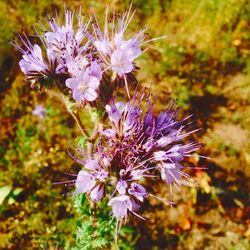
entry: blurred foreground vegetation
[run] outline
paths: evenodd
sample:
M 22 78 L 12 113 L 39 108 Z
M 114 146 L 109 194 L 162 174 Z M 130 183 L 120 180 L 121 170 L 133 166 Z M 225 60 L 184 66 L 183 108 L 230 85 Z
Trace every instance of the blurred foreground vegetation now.
M 185 114 L 195 114 L 196 126 L 202 128 L 195 138 L 205 145 L 199 154 L 213 158 L 208 160 L 197 157 L 188 163 L 193 166 L 209 168 L 207 171 L 195 171 L 195 179 L 200 183 L 201 189 L 184 188 L 182 193 L 177 192 L 173 195 L 177 205 L 171 209 L 154 200 L 149 200 L 144 207 L 144 215 L 148 221 L 131 220 L 129 224 L 135 227 L 134 236 L 127 241 L 136 241 L 135 249 L 250 249 L 250 201 L 249 197 L 250 183 L 250 64 L 249 56 L 250 39 L 250 2 L 246 0 L 177 0 L 170 1 L 158 0 L 148 1 L 134 0 L 134 8 L 138 9 L 130 28 L 131 32 L 145 26 L 149 27 L 149 38 L 168 34 L 168 38 L 148 44 L 149 49 L 137 62 L 141 69 L 137 76 L 141 83 L 159 97 L 158 109 L 160 110 L 170 96 L 177 98 L 178 105 L 183 108 Z M 72 161 L 67 152 L 73 138 L 77 138 L 79 132 L 74 126 L 74 122 L 56 97 L 48 93 L 37 93 L 26 84 L 18 66 L 19 55 L 9 43 L 22 29 L 29 34 L 35 34 L 32 26 L 40 18 L 53 14 L 55 9 L 62 15 L 64 4 L 63 0 L 44 0 L 36 1 L 0 0 L 0 124 L 0 249 L 71 249 L 74 244 L 78 212 L 74 208 L 72 197 L 73 187 L 52 184 L 56 182 L 69 179 L 63 172 L 77 173 L 79 166 Z M 130 1 L 92 1 L 71 1 L 66 5 L 71 9 L 77 9 L 82 5 L 83 12 L 90 13 L 94 7 L 97 16 L 103 17 L 103 12 L 107 4 L 121 10 L 128 8 Z M 45 120 L 31 114 L 37 104 L 42 104 L 46 109 Z M 160 184 L 152 189 L 160 196 L 168 195 L 167 185 Z

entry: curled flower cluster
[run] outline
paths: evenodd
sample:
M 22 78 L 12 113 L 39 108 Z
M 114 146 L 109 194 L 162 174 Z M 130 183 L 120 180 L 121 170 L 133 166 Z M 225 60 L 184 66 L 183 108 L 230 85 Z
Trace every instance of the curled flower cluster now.
M 22 58 L 19 64 L 21 69 L 26 76 L 28 80 L 35 84 L 47 81 L 60 84 L 63 88 L 67 88 L 71 91 L 73 99 L 78 103 L 92 102 L 95 101 L 100 93 L 100 84 L 108 84 L 110 89 L 113 85 L 106 81 L 107 75 L 122 78 L 126 87 L 129 96 L 127 74 L 131 74 L 135 69 L 135 65 L 134 60 L 143 53 L 141 46 L 145 38 L 145 29 L 141 30 L 129 39 L 125 39 L 125 32 L 134 14 L 130 7 L 129 11 L 120 16 L 113 13 L 111 29 L 109 31 L 108 14 L 108 9 L 107 7 L 104 30 L 101 29 L 96 18 L 95 19 L 91 17 L 89 21 L 85 22 L 83 16 L 79 12 L 77 24 L 74 24 L 74 12 L 65 10 L 65 21 L 63 25 L 59 23 L 58 18 L 48 18 L 49 29 L 46 29 L 41 22 L 41 28 L 44 30 L 42 34 L 36 33 L 43 45 L 43 48 L 36 44 L 33 45 L 29 38 L 24 33 L 20 38 L 22 46 L 15 42 L 13 44 L 22 54 Z
M 101 200 L 106 195 L 109 199 L 108 205 L 112 207 L 113 216 L 117 219 L 118 223 L 126 220 L 130 213 L 135 215 L 143 219 L 137 212 L 145 198 L 155 195 L 149 193 L 143 185 L 145 178 L 160 178 L 170 186 L 170 192 L 172 195 L 172 186 L 174 185 L 178 188 L 183 184 L 193 181 L 189 175 L 183 171 L 185 167 L 181 164 L 182 160 L 200 147 L 197 143 L 191 142 L 184 144 L 183 139 L 196 131 L 184 132 L 189 117 L 179 121 L 177 119 L 178 111 L 173 109 L 174 103 L 173 101 L 166 110 L 157 115 L 154 111 L 153 104 L 149 102 L 148 106 L 148 110 L 145 115 L 140 107 L 141 99 L 136 97 L 127 103 L 113 101 L 105 107 L 108 114 L 108 122 L 109 126 L 99 131 L 100 138 L 91 155 L 85 160 L 77 160 L 83 165 L 84 169 L 80 171 L 75 182 L 77 191 L 87 193 L 94 202 Z

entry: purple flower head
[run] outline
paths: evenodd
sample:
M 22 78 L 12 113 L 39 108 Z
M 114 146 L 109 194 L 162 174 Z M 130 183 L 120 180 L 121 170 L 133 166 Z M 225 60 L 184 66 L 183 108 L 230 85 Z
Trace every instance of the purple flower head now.
M 46 44 L 47 52 L 52 58 L 56 59 L 59 65 L 61 73 L 67 73 L 68 63 L 73 59 L 78 57 L 84 53 L 89 46 L 89 42 L 86 42 L 83 46 L 82 43 L 85 36 L 88 25 L 83 23 L 83 16 L 79 12 L 78 18 L 77 29 L 74 28 L 74 12 L 69 11 L 65 9 L 65 24 L 61 25 L 55 18 L 49 18 L 48 21 L 51 30 L 44 33 L 43 38 Z
M 110 200 L 108 203 L 108 205 L 112 207 L 112 212 L 115 217 L 119 220 L 126 219 L 129 211 L 132 211 L 132 203 L 129 197 L 130 196 L 125 195 L 121 195 L 111 199 Z
M 91 173 L 84 170 L 81 170 L 78 174 L 77 179 L 75 184 L 78 192 L 86 193 L 92 190 L 92 189 L 95 185 L 96 182 L 94 177 Z
M 134 101 L 125 104 L 113 102 L 107 109 L 111 123 L 116 125 L 111 129 L 106 129 L 102 140 L 106 141 L 111 153 L 110 156 L 115 164 L 119 163 L 120 172 L 117 190 L 120 194 L 132 195 L 134 191 L 134 187 L 128 182 L 135 181 L 136 185 L 144 177 L 152 177 L 152 170 L 158 170 L 161 178 L 169 184 L 176 183 L 181 183 L 181 179 L 186 178 L 190 180 L 189 176 L 181 170 L 185 168 L 179 163 L 186 157 L 189 157 L 192 153 L 199 148 L 199 144 L 193 143 L 183 144 L 181 140 L 197 130 L 186 132 L 184 131 L 187 118 L 180 120 L 177 119 L 178 112 L 173 109 L 173 102 L 171 102 L 168 108 L 157 116 L 153 110 L 152 103 L 149 108 L 144 117 L 142 111 L 139 107 L 139 103 Z M 141 198 L 135 197 L 140 201 Z
M 49 57 L 47 62 L 43 57 L 42 52 L 42 51 L 40 46 L 36 44 L 32 45 L 28 38 L 24 33 L 23 36 L 19 36 L 22 46 L 15 42 L 13 44 L 22 54 L 22 58 L 19 63 L 19 65 L 22 71 L 26 76 L 28 80 L 33 81 L 35 81 L 40 78 L 47 78 L 54 74 L 55 69 L 55 65 L 54 61 L 50 58 Z
M 93 62 L 92 64 L 84 69 L 80 69 L 77 64 L 76 66 L 75 64 L 75 68 L 72 68 L 72 73 L 73 71 L 72 77 L 67 79 L 66 82 L 66 86 L 72 90 L 72 95 L 73 99 L 77 102 L 82 102 L 86 101 L 89 102 L 93 101 L 97 98 L 98 94 L 98 86 L 99 88 L 102 72 L 101 74 L 101 69 L 97 63 Z
M 113 14 L 111 23 L 108 22 L 109 16 L 108 9 L 107 7 L 106 12 L 104 28 L 102 30 L 98 22 L 96 16 L 95 18 L 96 22 L 92 25 L 94 30 L 93 34 L 88 34 L 89 39 L 97 51 L 100 59 L 103 63 L 105 70 L 110 70 L 118 76 L 123 78 L 128 96 L 130 98 L 128 86 L 127 75 L 132 73 L 136 68 L 135 63 L 135 59 L 139 57 L 143 53 L 142 46 L 146 43 L 160 38 L 145 41 L 146 33 L 145 35 L 146 28 L 143 29 L 134 34 L 134 35 L 127 38 L 125 33 L 129 25 L 133 18 L 135 11 L 131 11 L 132 7 L 132 3 L 128 11 L 120 15 Z
M 143 41 L 145 36 L 144 33 L 145 29 L 139 32 L 130 39 L 124 39 L 125 32 L 134 15 L 135 11 L 131 13 L 131 5 L 129 11 L 124 13 L 121 17 L 117 17 L 117 15 L 113 14 L 113 20 L 111 30 L 109 30 L 108 15 L 108 7 L 106 10 L 106 15 L 104 29 L 102 32 L 97 21 L 93 26 L 95 37 L 92 38 L 94 45 L 105 63 L 107 68 L 111 68 L 116 74 L 123 75 L 131 72 L 135 69 L 134 62 L 135 59 L 142 54 L 142 49 L 141 51 L 140 45 Z
M 108 172 L 104 170 L 100 164 L 99 166 L 98 160 L 89 159 L 85 161 L 84 166 L 86 170 L 81 170 L 78 174 L 77 179 L 75 183 L 77 192 L 85 193 L 89 194 L 91 199 L 95 202 L 100 201 L 103 197 L 105 192 L 105 188 L 104 183 L 108 177 Z
M 48 23 L 49 27 L 47 30 L 44 25 L 39 23 L 44 33 L 40 34 L 37 32 L 36 37 L 40 38 L 44 48 L 42 49 L 38 44 L 33 44 L 26 35 L 20 36 L 19 35 L 22 46 L 15 42 L 13 44 L 22 54 L 22 58 L 19 64 L 22 71 L 26 75 L 27 79 L 35 83 L 40 83 L 42 79 L 46 79 L 49 83 L 57 81 L 64 87 L 65 82 L 65 78 L 71 83 L 67 83 L 73 91 L 73 98 L 79 101 L 92 101 L 96 99 L 97 95 L 97 91 L 102 75 L 101 69 L 98 63 L 94 60 L 92 58 L 90 51 L 91 46 L 88 40 L 84 41 L 88 24 L 83 22 L 83 16 L 79 12 L 77 27 L 74 27 L 74 12 L 66 10 L 65 13 L 65 23 L 61 25 L 58 20 L 58 18 L 48 18 Z
M 128 193 L 132 195 L 137 199 L 142 202 L 143 202 L 143 198 L 147 196 L 148 194 L 145 188 L 141 185 L 135 182 L 134 181 L 131 185 L 130 190 L 129 188 Z
M 123 104 L 125 103 L 120 102 L 114 103 L 113 99 L 110 105 L 106 105 L 106 110 L 109 116 L 109 120 L 111 121 L 114 126 L 115 129 L 104 132 L 108 137 L 109 135 L 112 137 L 116 134 L 125 136 L 131 132 L 136 126 L 139 122 L 140 116 L 142 111 L 141 110 L 137 105 L 134 106 L 129 103 Z
M 33 115 L 36 116 L 37 116 L 42 119 L 44 118 L 46 114 L 46 110 L 43 105 L 37 105 L 33 111 L 32 112 Z
M 92 201 L 96 202 L 100 201 L 103 197 L 104 195 L 104 191 L 105 189 L 103 184 L 99 184 L 101 185 L 96 185 L 92 190 L 90 194 L 90 197 Z
M 163 181 L 169 186 L 170 194 L 170 204 L 172 204 L 172 187 L 176 187 L 179 191 L 182 184 L 194 183 L 190 175 L 185 172 L 185 165 L 181 163 L 185 157 L 189 157 L 193 152 L 199 148 L 198 144 L 194 142 L 185 143 L 184 139 L 197 130 L 186 132 L 187 118 L 179 120 L 177 110 L 174 110 L 174 101 L 167 108 L 158 115 L 155 111 L 152 103 L 149 102 L 148 109 L 144 114 L 141 108 L 144 95 L 140 97 L 138 93 L 129 103 L 117 102 L 113 99 L 106 107 L 108 118 L 105 124 L 99 132 L 99 141 L 93 147 L 91 152 L 88 152 L 87 160 L 83 161 L 84 170 L 79 172 L 76 183 L 76 189 L 81 192 L 86 192 L 92 201 L 96 202 L 107 196 L 109 200 L 108 204 L 112 209 L 112 214 L 116 219 L 116 238 L 120 225 L 126 221 L 129 215 L 135 215 L 141 219 L 145 219 L 139 213 L 142 204 L 146 198 L 153 197 L 165 202 L 169 202 L 164 199 L 148 192 L 145 183 L 145 179 L 149 178 L 153 178 L 157 181 Z M 88 155 L 92 155 L 91 159 Z

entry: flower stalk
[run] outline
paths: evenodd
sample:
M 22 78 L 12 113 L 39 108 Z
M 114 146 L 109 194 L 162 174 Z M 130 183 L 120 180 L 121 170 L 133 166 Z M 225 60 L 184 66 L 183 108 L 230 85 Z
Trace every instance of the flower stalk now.
M 65 106 L 68 113 L 72 116 L 76 123 L 78 127 L 84 138 L 86 137 L 89 138 L 89 134 L 86 128 L 83 124 L 80 117 L 79 112 L 75 107 L 75 105 L 70 102 L 64 95 L 64 94 L 61 93 L 61 99 Z

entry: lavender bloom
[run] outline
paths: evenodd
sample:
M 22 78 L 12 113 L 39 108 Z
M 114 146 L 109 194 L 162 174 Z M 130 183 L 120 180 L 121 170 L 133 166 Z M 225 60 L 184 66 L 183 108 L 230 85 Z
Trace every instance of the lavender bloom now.
M 134 15 L 135 11 L 131 14 L 131 5 L 129 11 L 124 13 L 121 17 L 117 17 L 114 13 L 113 20 L 111 30 L 108 29 L 109 24 L 108 21 L 108 7 L 106 10 L 106 16 L 105 20 L 104 31 L 102 32 L 97 22 L 93 26 L 95 36 L 92 40 L 94 45 L 99 53 L 104 62 L 106 62 L 106 67 L 111 68 L 116 74 L 123 75 L 132 72 L 134 69 L 134 60 L 143 53 L 142 52 L 140 45 L 144 39 L 144 30 L 137 33 L 132 39 L 126 40 L 124 37 L 125 30 L 126 30 Z
M 104 194 L 104 185 L 102 184 L 100 185 L 98 185 L 94 188 L 93 189 L 90 194 L 90 197 L 92 201 L 97 202 L 103 198 Z
M 120 220 L 125 218 L 126 220 L 128 213 L 128 211 L 132 211 L 132 203 L 128 195 L 122 195 L 111 199 L 108 203 L 108 205 L 112 207 L 113 214 L 117 219 L 121 219 Z
M 96 23 L 93 24 L 94 35 L 88 34 L 89 38 L 92 42 L 98 53 L 106 69 L 104 70 L 110 70 L 117 75 L 123 77 L 125 84 L 126 89 L 129 99 L 130 97 L 128 86 L 127 74 L 131 74 L 135 69 L 135 59 L 139 57 L 143 52 L 142 45 L 151 41 L 159 39 L 163 37 L 153 39 L 145 41 L 145 34 L 146 28 L 141 30 L 134 35 L 129 39 L 125 38 L 125 34 L 126 30 L 130 23 L 133 18 L 135 11 L 131 12 L 132 5 L 131 3 L 129 10 L 121 15 L 113 14 L 111 25 L 108 20 L 108 7 L 106 10 L 105 22 L 103 31 L 100 27 L 96 18 Z
M 22 47 L 16 43 L 12 43 L 23 55 L 19 64 L 23 72 L 27 77 L 27 79 L 36 83 L 40 83 L 41 78 L 52 82 L 59 81 L 59 85 L 65 85 L 72 90 L 73 97 L 77 102 L 84 101 L 94 101 L 97 97 L 98 89 L 102 76 L 102 71 L 100 66 L 97 61 L 93 59 L 90 53 L 91 46 L 89 41 L 83 42 L 86 34 L 88 23 L 84 24 L 82 15 L 78 14 L 78 24 L 76 30 L 74 27 L 74 13 L 66 10 L 65 13 L 65 22 L 62 26 L 55 18 L 49 18 L 48 22 L 50 29 L 48 32 L 41 22 L 40 24 L 45 33 L 42 34 L 36 33 L 44 46 L 44 51 L 46 55 L 43 54 L 40 46 L 36 44 L 34 46 L 26 35 L 20 36 Z
M 46 110 L 43 105 L 37 105 L 33 111 L 32 112 L 33 115 L 36 116 L 37 116 L 41 119 L 42 119 L 44 118 L 46 114 Z
M 116 186 L 116 190 L 117 190 L 119 194 L 124 195 L 126 193 L 128 185 L 127 182 L 121 179 L 122 180 L 119 180 Z
M 125 103 L 120 102 L 114 103 L 114 101 L 113 101 L 109 104 L 111 105 L 106 105 L 106 110 L 109 116 L 110 121 L 113 123 L 115 130 L 118 135 L 121 135 L 126 136 L 127 133 L 130 133 L 132 128 L 135 127 L 138 122 L 140 118 L 141 111 L 137 106 L 133 106 L 129 103 L 123 104 Z M 108 131 L 113 135 L 114 133 L 114 129 L 113 131 Z
M 90 42 L 86 42 L 82 47 L 82 42 L 85 37 L 86 32 L 88 25 L 83 23 L 83 16 L 79 12 L 78 18 L 78 22 L 76 32 L 74 26 L 74 12 L 66 10 L 65 13 L 65 24 L 62 26 L 57 22 L 55 18 L 49 18 L 48 21 L 51 31 L 45 32 L 43 36 L 46 46 L 47 52 L 51 57 L 56 59 L 59 66 L 61 72 L 67 73 L 68 65 L 73 59 L 78 57 L 83 54 L 88 47 Z
M 134 181 L 131 185 L 131 187 L 128 191 L 128 193 L 132 195 L 140 201 L 143 202 L 143 198 L 147 196 L 148 194 L 145 188 L 141 185 L 135 182 Z
M 74 73 L 72 77 L 67 79 L 66 82 L 66 86 L 72 90 L 72 96 L 75 101 L 78 102 L 88 101 L 89 102 L 94 101 L 97 97 L 98 96 L 97 91 L 100 84 L 101 76 L 102 76 L 101 69 L 97 63 L 93 62 L 90 66 L 83 70 L 78 68 L 76 64 L 76 68 L 74 68 L 73 67 Z
M 186 132 L 188 117 L 178 120 L 178 110 L 173 109 L 175 102 L 171 102 L 167 109 L 157 114 L 152 103 L 148 100 L 148 109 L 145 114 L 140 106 L 145 96 L 137 93 L 128 103 L 116 102 L 113 98 L 105 108 L 106 114 L 101 119 L 105 120 L 105 124 L 98 123 L 93 133 L 86 141 L 86 147 L 77 153 L 82 157 L 72 156 L 73 159 L 83 166 L 76 179 L 67 181 L 65 183 L 75 184 L 76 192 L 85 194 L 95 203 L 106 197 L 109 199 L 108 205 L 117 221 L 116 226 L 116 236 L 122 223 L 132 214 L 144 220 L 138 211 L 145 199 L 151 196 L 165 202 L 163 198 L 157 197 L 146 190 L 145 179 L 150 178 L 163 181 L 170 188 L 170 204 L 172 200 L 172 188 L 176 187 L 181 191 L 180 186 L 194 181 L 185 171 L 185 166 L 182 162 L 186 157 L 190 157 L 193 152 L 199 148 L 198 144 L 194 142 L 187 143 L 183 140 L 197 130 Z M 145 28 L 127 38 L 125 33 L 135 13 L 131 11 L 131 4 L 128 11 L 121 15 L 113 14 L 111 23 L 108 22 L 108 7 L 106 11 L 104 30 L 101 29 L 96 18 L 92 23 L 92 31 L 88 30 L 89 23 L 83 23 L 83 17 L 79 12 L 77 27 L 74 23 L 74 12 L 65 10 L 65 22 L 61 25 L 57 18 L 48 18 L 49 30 L 41 24 L 42 34 L 37 33 L 37 37 L 40 38 L 43 48 L 37 44 L 33 45 L 26 35 L 20 36 L 21 46 L 16 43 L 13 44 L 22 54 L 22 58 L 19 64 L 22 71 L 30 82 L 44 84 L 53 82 L 56 88 L 64 94 L 70 93 L 75 102 L 81 107 L 88 103 L 90 107 L 104 105 L 113 92 L 113 86 L 124 84 L 129 98 L 128 80 L 135 79 L 133 74 L 136 68 L 135 61 L 143 52 L 143 45 L 158 38 L 145 41 Z M 43 119 L 46 110 L 39 104 L 32 113 Z M 105 103 L 97 102 L 99 91 L 105 101 Z M 83 127 L 77 116 L 71 112 L 80 127 Z
M 112 215 L 117 218 L 117 223 L 120 224 L 125 221 L 130 213 L 144 220 L 137 212 L 145 198 L 155 195 L 148 193 L 142 184 L 143 178 L 150 178 L 158 176 L 170 186 L 170 198 L 172 201 L 172 185 L 179 186 L 184 183 L 183 178 L 192 183 L 191 177 L 184 172 L 185 167 L 181 163 L 185 157 L 189 157 L 191 153 L 199 148 L 198 144 L 192 142 L 185 144 L 181 140 L 197 130 L 186 132 L 184 131 L 187 118 L 179 121 L 177 119 L 178 112 L 173 109 L 174 102 L 171 102 L 168 108 L 157 116 L 153 110 L 153 105 L 149 102 L 147 114 L 143 115 L 140 105 L 144 95 L 139 99 L 137 94 L 129 103 L 116 102 L 112 99 L 110 104 L 106 105 L 110 126 L 107 125 L 103 130 L 99 131 L 100 135 L 100 140 L 93 150 L 96 160 L 89 160 L 85 162 L 85 167 L 94 173 L 95 180 L 99 179 L 102 186 L 95 187 L 90 195 L 91 200 L 99 200 L 105 195 L 103 190 L 111 190 L 110 199 L 108 205 L 112 207 Z M 111 188 L 104 188 L 107 184 Z M 104 159 L 108 162 L 104 165 Z M 155 197 L 161 200 L 163 198 Z
M 94 177 L 95 176 L 90 173 L 86 171 L 82 170 L 78 173 L 77 179 L 75 184 L 76 186 L 77 191 L 80 192 L 85 193 L 91 191 L 93 187 L 94 187 L 96 182 Z
M 99 63 L 98 55 L 92 56 L 91 53 L 91 45 L 89 40 L 84 41 L 89 23 L 84 24 L 83 17 L 79 12 L 77 28 L 74 27 L 74 12 L 66 10 L 65 13 L 65 22 L 62 26 L 56 18 L 49 18 L 48 22 L 50 29 L 48 32 L 42 24 L 41 25 L 44 31 L 41 35 L 37 33 L 44 47 L 46 53 L 46 57 L 42 54 L 42 50 L 36 43 L 34 47 L 25 34 L 23 39 L 21 36 L 20 39 L 24 46 L 24 49 L 16 43 L 14 44 L 20 51 L 23 55 L 23 59 L 19 63 L 22 70 L 27 77 L 28 80 L 32 80 L 34 83 L 39 82 L 41 77 L 49 80 L 50 81 L 59 83 L 60 88 L 64 89 L 66 85 L 72 92 L 73 99 L 77 102 L 93 102 L 98 96 L 98 91 L 102 76 L 102 69 Z
M 23 43 L 24 48 L 23 48 L 19 45 L 17 43 L 13 43 L 14 46 L 23 54 L 22 57 L 21 62 L 20 60 L 19 65 L 22 71 L 26 76 L 28 80 L 33 81 L 39 78 L 39 77 L 43 78 L 47 78 L 52 75 L 55 70 L 54 67 L 54 63 L 53 61 L 49 59 L 49 62 L 45 61 L 45 60 L 42 55 L 42 51 L 39 45 L 35 44 L 33 46 L 26 35 L 25 34 L 23 39 L 20 35 L 21 42 Z
M 179 186 L 179 183 L 182 178 L 182 177 L 184 174 L 185 173 L 180 170 L 183 168 L 180 164 L 176 163 L 177 164 L 169 163 L 162 163 L 161 167 L 160 165 L 161 172 L 161 176 L 162 180 L 165 180 L 169 185 L 173 183 L 177 183 Z
M 99 164 L 97 160 L 95 160 L 89 159 L 84 162 L 84 165 L 86 170 L 82 170 L 78 173 L 77 178 L 75 183 L 77 192 L 86 193 L 90 195 L 91 200 L 95 201 L 96 202 L 102 199 L 104 195 L 105 189 L 104 183 L 106 180 L 108 176 L 108 172 L 103 169 Z
M 118 127 L 118 123 L 121 118 L 121 116 L 124 111 L 125 107 L 124 103 L 120 102 L 114 103 L 113 99 L 112 102 L 110 105 L 106 105 L 105 109 L 109 116 L 110 121 L 117 127 Z

